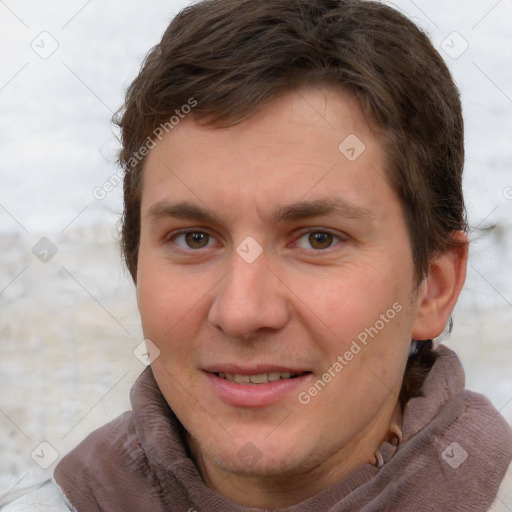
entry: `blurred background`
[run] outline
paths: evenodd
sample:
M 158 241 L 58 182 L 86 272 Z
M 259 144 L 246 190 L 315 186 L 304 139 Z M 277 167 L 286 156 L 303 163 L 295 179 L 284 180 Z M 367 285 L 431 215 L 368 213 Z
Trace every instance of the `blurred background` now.
M 116 244 L 122 187 L 106 185 L 118 182 L 115 158 L 118 145 L 109 119 L 122 104 L 124 91 L 136 75 L 146 52 L 157 42 L 172 17 L 189 2 L 156 0 L 146 3 L 129 0 L 58 0 L 0 0 L 0 496 L 50 476 L 57 460 L 93 430 L 129 408 L 129 389 L 145 365 L 140 346 L 142 339 L 133 285 L 122 265 Z M 512 422 L 512 125 L 512 2 L 508 0 L 401 0 L 393 4 L 425 30 L 447 62 L 461 91 L 466 123 L 466 165 L 464 182 L 469 218 L 473 231 L 467 282 L 453 317 L 455 330 L 443 342 L 455 350 L 463 360 L 469 388 L 487 395 L 508 421 Z

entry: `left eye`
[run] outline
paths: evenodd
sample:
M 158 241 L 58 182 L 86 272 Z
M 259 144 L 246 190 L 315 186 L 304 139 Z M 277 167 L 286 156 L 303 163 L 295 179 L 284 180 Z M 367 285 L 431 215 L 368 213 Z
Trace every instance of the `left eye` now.
M 201 249 L 206 247 L 210 244 L 211 238 L 209 234 L 205 232 L 195 231 L 190 231 L 192 232 L 187 232 L 176 235 L 173 239 L 173 242 L 180 247 L 186 249 Z
M 305 234 L 298 238 L 297 243 L 298 246 L 304 249 L 308 249 L 323 250 L 330 248 L 336 241 L 340 241 L 340 238 L 336 236 L 329 232 L 323 231 L 313 231 Z

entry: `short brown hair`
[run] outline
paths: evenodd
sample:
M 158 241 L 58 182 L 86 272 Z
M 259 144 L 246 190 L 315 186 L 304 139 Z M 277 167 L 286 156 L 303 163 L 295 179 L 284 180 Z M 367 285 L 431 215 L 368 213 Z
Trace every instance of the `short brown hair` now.
M 464 156 L 462 115 L 459 94 L 446 65 L 427 37 L 418 27 L 397 11 L 378 2 L 361 0 L 203 0 L 184 9 L 173 19 L 159 43 L 149 52 L 137 77 L 127 91 L 125 104 L 113 120 L 121 129 L 122 146 L 119 161 L 125 172 L 121 246 L 128 269 L 135 281 L 140 232 L 140 209 L 144 158 L 140 158 L 140 150 L 147 140 L 155 139 L 154 132 L 193 98 L 197 105 L 193 113 L 194 118 L 212 126 L 230 126 L 246 119 L 281 94 L 305 85 L 326 85 L 336 87 L 355 95 L 371 124 L 380 134 L 387 156 L 387 179 L 401 201 L 409 232 L 418 284 L 426 274 L 432 255 L 458 245 L 451 235 L 454 231 L 467 229 L 462 188 L 462 173 Z

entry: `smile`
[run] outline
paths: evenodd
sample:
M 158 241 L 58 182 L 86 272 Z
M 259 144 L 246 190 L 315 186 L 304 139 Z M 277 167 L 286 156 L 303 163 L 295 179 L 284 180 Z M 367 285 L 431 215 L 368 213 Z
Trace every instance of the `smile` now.
M 310 371 L 282 371 L 285 369 L 274 369 L 266 372 L 254 369 L 250 371 L 246 370 L 242 373 L 237 373 L 235 368 L 230 368 L 231 372 L 227 371 L 222 371 L 218 368 L 203 372 L 207 378 L 208 388 L 216 397 L 226 404 L 234 407 L 255 408 L 266 407 L 284 400 L 295 400 L 298 390 L 305 388 L 314 376 Z
M 248 375 L 219 372 L 215 374 L 220 378 L 230 382 L 234 382 L 240 384 L 264 384 L 281 380 L 292 379 L 296 378 L 306 372 L 300 374 L 288 372 L 277 372 L 263 373 L 255 375 Z

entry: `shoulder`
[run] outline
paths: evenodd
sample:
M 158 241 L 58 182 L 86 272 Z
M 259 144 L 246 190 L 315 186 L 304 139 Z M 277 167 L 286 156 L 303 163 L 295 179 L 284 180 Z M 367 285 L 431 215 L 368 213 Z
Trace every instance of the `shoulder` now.
M 55 470 L 55 475 L 62 474 L 64 469 L 69 470 L 72 466 L 82 470 L 95 468 L 98 463 L 104 461 L 114 462 L 131 457 L 139 444 L 137 438 L 132 411 L 127 411 L 108 423 L 93 431 L 60 461 Z M 58 479 L 55 480 L 59 483 Z
M 439 478 L 438 487 L 440 493 L 442 487 L 448 493 L 449 499 L 460 499 L 465 503 L 471 500 L 472 508 L 468 505 L 464 510 L 488 510 L 493 502 L 499 503 L 498 497 L 509 487 L 510 471 L 506 477 L 512 459 L 512 428 L 487 397 L 466 389 L 463 369 L 456 354 L 444 346 L 437 348 L 440 357 L 436 361 L 425 383 L 423 396 L 411 399 L 407 404 L 404 416 L 404 439 L 414 445 L 417 456 L 421 456 L 431 478 Z
M 483 449 L 490 459 L 490 461 L 496 463 L 495 457 L 501 455 L 500 459 L 505 462 L 503 469 L 503 473 L 508 468 L 512 458 L 512 429 L 507 421 L 494 406 L 489 399 L 482 394 L 467 390 L 464 390 L 463 394 L 464 400 L 464 405 L 461 412 L 457 420 L 464 425 L 467 439 L 471 443 Z
M 93 469 L 99 462 L 106 461 L 110 461 L 114 462 L 133 453 L 134 449 L 137 445 L 136 434 L 132 414 L 131 412 L 125 412 L 112 421 L 97 429 L 90 434 L 75 448 L 62 459 L 55 469 L 56 480 L 59 484 L 59 477 L 66 471 L 79 469 L 80 470 Z
M 489 512 L 509 512 L 512 508 L 512 462 L 508 468 L 507 472 L 501 484 L 497 497 L 492 506 L 489 510 Z
M 37 489 L 27 493 L 14 500 L 8 504 L 1 507 L 3 512 L 69 512 L 75 510 L 67 502 L 59 487 L 53 481 L 49 481 L 44 485 Z
M 437 368 L 429 387 L 429 394 L 427 402 L 432 402 L 431 415 L 433 420 L 439 419 L 441 429 L 436 429 L 436 434 L 444 437 L 444 433 L 456 434 L 461 445 L 464 441 L 467 450 L 479 454 L 480 462 L 487 462 L 494 466 L 499 459 L 503 476 L 512 458 L 512 428 L 488 398 L 482 394 L 466 389 L 464 372 L 458 356 L 445 346 L 441 345 L 436 350 L 441 357 L 436 363 Z M 427 403 L 424 408 L 430 407 Z
M 76 506 L 81 503 L 84 507 L 94 494 L 93 490 L 103 487 L 107 481 L 116 488 L 121 490 L 126 486 L 125 473 L 128 469 L 137 467 L 140 473 L 145 473 L 146 460 L 137 436 L 132 412 L 127 412 L 91 433 L 75 448 L 60 460 L 54 472 L 54 479 L 66 497 Z
M 474 492 L 476 500 L 484 496 L 490 497 L 488 503 L 494 503 L 489 510 L 493 512 L 508 512 L 512 503 L 512 429 L 507 421 L 484 395 L 463 389 L 459 394 L 461 408 L 454 411 L 453 421 L 443 433 L 438 432 L 439 449 L 442 461 L 455 469 L 459 483 L 459 494 Z M 445 472 L 449 469 L 443 465 Z

